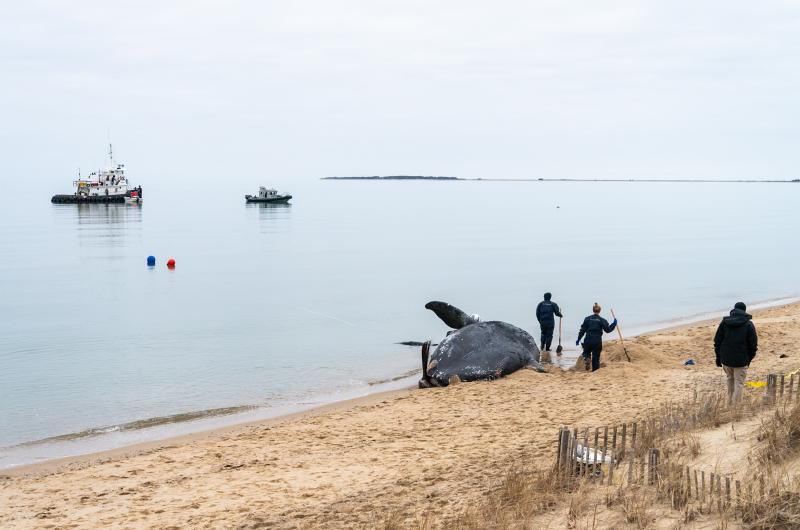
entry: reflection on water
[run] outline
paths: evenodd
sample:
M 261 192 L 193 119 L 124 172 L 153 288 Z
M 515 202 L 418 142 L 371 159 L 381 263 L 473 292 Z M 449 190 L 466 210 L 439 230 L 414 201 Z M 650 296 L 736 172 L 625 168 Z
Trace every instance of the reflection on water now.
M 62 205 L 54 205 L 55 208 L 68 211 L 70 210 L 74 211 L 74 217 L 81 224 L 111 224 L 131 222 L 141 222 L 142 214 L 142 204 L 134 203 L 126 204 L 84 204 Z
M 292 205 L 285 203 L 246 203 L 246 207 L 252 211 L 258 211 L 259 219 L 265 221 L 279 221 L 283 222 L 291 220 Z M 260 228 L 262 232 L 271 232 L 276 231 L 277 227 L 270 225 L 264 225 Z
M 141 230 L 142 216 L 142 205 L 135 203 L 129 204 L 54 204 L 53 208 L 59 223 L 66 224 L 71 220 L 75 225 L 80 243 L 99 246 L 120 246 L 132 233 L 137 234 Z
M 275 212 L 286 211 L 290 210 L 292 205 L 288 203 L 246 203 L 246 208 L 257 209 L 266 213 Z

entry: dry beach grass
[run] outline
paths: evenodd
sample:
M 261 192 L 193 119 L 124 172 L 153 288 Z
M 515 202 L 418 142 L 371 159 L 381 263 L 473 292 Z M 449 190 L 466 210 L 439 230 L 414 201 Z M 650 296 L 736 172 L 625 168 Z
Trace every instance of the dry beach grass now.
M 286 419 L 239 427 L 191 438 L 38 468 L 19 469 L 0 480 L 0 528 L 106 528 L 265 527 L 288 528 L 436 528 L 529 528 L 569 524 L 573 527 L 644 527 L 652 523 L 653 504 L 645 492 L 628 491 L 609 497 L 599 512 L 584 496 L 567 492 L 547 471 L 553 460 L 558 429 L 561 424 L 595 426 L 629 421 L 660 404 L 721 386 L 723 374 L 715 367 L 710 342 L 717 322 L 707 322 L 633 338 L 627 345 L 634 362 L 626 363 L 620 347 L 610 342 L 603 355 L 607 367 L 596 373 L 553 370 L 548 375 L 525 370 L 499 381 L 462 384 L 447 388 L 400 391 Z M 800 338 L 800 303 L 756 312 L 762 347 L 753 372 L 786 371 L 800 364 L 800 354 L 793 349 Z M 724 453 L 729 434 L 717 439 L 718 447 L 703 446 L 702 433 L 690 433 L 684 442 L 688 459 L 714 458 L 707 453 Z M 696 359 L 697 366 L 682 366 L 686 358 Z M 566 511 L 555 508 L 561 498 Z
M 538 472 L 511 471 L 504 480 L 476 506 L 455 517 L 443 520 L 426 518 L 419 528 L 498 529 L 572 528 L 690 528 L 705 529 L 742 528 L 762 530 L 800 528 L 800 479 L 796 473 L 800 463 L 800 406 L 797 396 L 786 396 L 775 406 L 756 393 L 733 412 L 726 406 L 706 406 L 725 399 L 724 392 L 710 392 L 704 399 L 684 403 L 681 410 L 692 416 L 701 415 L 700 421 L 678 422 L 676 416 L 641 440 L 643 447 L 660 447 L 663 459 L 651 483 L 635 473 L 625 476 L 625 464 L 635 452 L 628 451 L 615 481 L 605 465 L 602 475 L 587 475 L 555 466 Z M 662 408 L 641 419 L 639 426 L 664 417 L 669 408 Z M 697 491 L 697 474 L 692 485 L 690 469 L 705 472 L 701 484 L 711 486 Z

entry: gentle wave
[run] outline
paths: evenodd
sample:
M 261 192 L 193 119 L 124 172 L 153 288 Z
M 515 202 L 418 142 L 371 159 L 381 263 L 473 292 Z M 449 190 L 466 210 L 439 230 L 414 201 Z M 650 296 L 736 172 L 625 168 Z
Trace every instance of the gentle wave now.
M 26 442 L 16 445 L 20 447 L 77 440 L 115 432 L 121 432 L 139 430 L 163 425 L 181 423 L 201 419 L 235 414 L 252 410 L 259 407 L 247 405 L 203 410 L 156 417 L 134 421 L 116 425 L 87 429 L 82 431 L 49 437 L 42 439 Z
M 389 383 L 393 382 L 416 375 L 421 373 L 421 368 L 410 370 L 399 375 L 390 378 L 370 381 L 366 384 L 372 386 Z

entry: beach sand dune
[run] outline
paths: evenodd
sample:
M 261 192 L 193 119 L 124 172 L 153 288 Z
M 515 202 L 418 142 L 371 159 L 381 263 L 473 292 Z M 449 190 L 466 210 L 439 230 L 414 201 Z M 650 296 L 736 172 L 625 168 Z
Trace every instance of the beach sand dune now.
M 605 368 L 595 373 L 554 368 L 546 375 L 525 369 L 499 381 L 461 384 L 446 388 L 391 392 L 285 419 L 234 428 L 181 440 L 167 441 L 155 447 L 135 448 L 51 465 L 15 470 L 0 480 L 0 528 L 91 528 L 122 527 L 139 528 L 234 527 L 253 528 L 370 527 L 390 512 L 412 520 L 428 511 L 442 517 L 457 514 L 478 501 L 513 466 L 545 467 L 551 464 L 558 425 L 596 426 L 625 421 L 664 401 L 684 399 L 696 390 L 722 387 L 723 375 L 715 366 L 711 340 L 717 322 L 703 322 L 625 341 L 633 362 L 627 362 L 618 343 L 608 342 L 604 351 Z M 754 366 L 758 373 L 800 366 L 800 356 L 792 349 L 800 337 L 800 305 L 796 304 L 757 312 L 761 349 Z M 696 366 L 683 366 L 688 358 L 695 359 Z

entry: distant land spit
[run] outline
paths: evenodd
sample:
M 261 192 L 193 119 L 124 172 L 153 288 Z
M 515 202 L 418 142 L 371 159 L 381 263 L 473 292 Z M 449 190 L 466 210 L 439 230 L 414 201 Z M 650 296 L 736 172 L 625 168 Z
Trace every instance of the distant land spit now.
M 645 182 L 668 183 L 800 183 L 800 179 L 785 180 L 775 179 L 767 179 L 763 180 L 755 179 L 650 179 L 610 179 L 588 178 L 537 178 L 533 179 L 513 178 L 467 178 L 443 176 L 390 175 L 392 176 L 344 176 L 324 177 L 320 180 L 367 180 L 371 181 L 380 180 L 424 180 L 447 181 L 488 181 L 511 182 Z
M 463 178 L 443 176 L 420 176 L 398 175 L 392 176 L 347 176 L 341 177 L 337 176 L 331 177 L 322 177 L 322 180 L 468 180 Z

